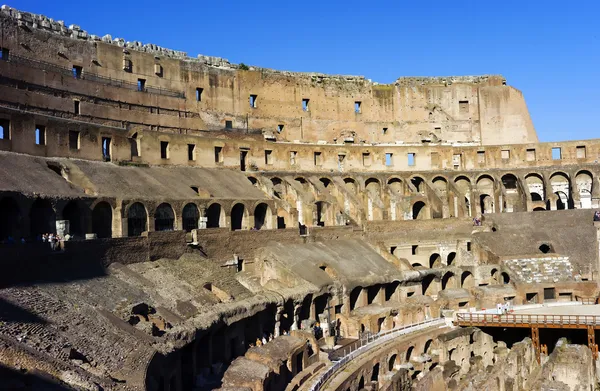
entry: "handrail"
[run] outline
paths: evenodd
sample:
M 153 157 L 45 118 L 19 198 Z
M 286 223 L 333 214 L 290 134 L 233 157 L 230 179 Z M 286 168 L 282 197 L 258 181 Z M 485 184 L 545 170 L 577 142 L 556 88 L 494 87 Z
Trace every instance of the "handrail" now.
M 427 328 L 432 326 L 444 324 L 445 320 L 441 317 L 432 319 L 412 324 L 399 327 L 391 330 L 383 331 L 374 335 L 370 335 L 365 338 L 361 338 L 357 346 L 348 352 L 341 360 L 337 361 L 322 374 L 315 383 L 312 384 L 309 390 L 312 391 L 319 391 L 324 384 L 328 380 L 341 368 L 354 358 L 365 351 L 392 339 L 396 337 Z
M 525 324 L 547 324 L 580 325 L 600 325 L 600 316 L 596 315 L 567 315 L 545 314 L 508 314 L 472 313 L 458 313 L 456 316 L 457 322 L 472 323 L 501 324 Z
M 11 63 L 19 64 L 43 70 L 47 70 L 61 74 L 64 76 L 96 82 L 137 91 L 179 98 L 185 98 L 185 94 L 182 92 L 160 87 L 144 86 L 143 90 L 141 90 L 137 83 L 130 82 L 122 79 L 112 78 L 93 73 L 86 71 L 82 71 L 80 75 L 76 77 L 70 68 L 30 58 L 11 54 L 7 61 Z

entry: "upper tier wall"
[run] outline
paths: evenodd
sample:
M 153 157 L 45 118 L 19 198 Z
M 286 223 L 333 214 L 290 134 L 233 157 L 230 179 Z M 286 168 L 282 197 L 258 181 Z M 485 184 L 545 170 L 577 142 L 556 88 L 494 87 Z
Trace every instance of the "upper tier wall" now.
M 191 58 L 184 53 L 160 48 L 156 46 L 91 35 L 72 24 L 69 28 L 42 16 L 21 12 L 5 7 L 0 13 L 5 54 L 16 70 L 8 66 L 1 72 L 8 80 L 24 81 L 66 92 L 53 95 L 54 104 L 64 109 L 72 106 L 72 93 L 95 98 L 85 102 L 89 116 L 105 122 L 125 122 L 138 130 L 156 129 L 170 131 L 178 129 L 215 131 L 227 127 L 276 134 L 283 141 L 303 140 L 312 142 L 351 139 L 357 142 L 405 142 L 438 141 L 482 144 L 525 143 L 537 142 L 537 136 L 521 92 L 507 85 L 501 76 L 429 78 L 399 78 L 395 84 L 380 85 L 362 77 L 283 72 L 261 68 L 232 65 L 225 60 L 207 57 Z M 141 119 L 130 116 L 131 105 L 147 108 L 151 115 Z M 42 104 L 26 97 L 20 104 L 36 107 Z M 76 79 L 70 73 L 75 67 L 79 71 Z M 307 107 L 303 108 L 303 100 L 308 100 Z M 5 91 L 10 100 L 13 93 Z M 177 122 L 171 117 L 177 112 Z

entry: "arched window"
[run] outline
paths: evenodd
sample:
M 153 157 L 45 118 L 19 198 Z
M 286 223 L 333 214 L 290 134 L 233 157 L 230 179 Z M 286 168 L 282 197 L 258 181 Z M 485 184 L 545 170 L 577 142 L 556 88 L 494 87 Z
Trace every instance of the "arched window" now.
M 128 226 L 128 236 L 139 236 L 147 230 L 147 213 L 145 208 L 143 204 L 136 202 L 130 206 L 127 212 Z
M 231 230 L 241 230 L 243 227 L 244 220 L 245 214 L 245 208 L 243 204 L 239 203 L 236 203 L 232 209 L 231 214 Z
M 110 204 L 106 202 L 102 201 L 97 204 L 94 208 L 92 212 L 92 232 L 96 234 L 98 238 L 108 238 L 112 237 L 112 208 Z
M 63 209 L 63 219 L 69 221 L 69 233 L 73 236 L 79 237 L 83 237 L 85 233 L 84 224 L 83 220 L 84 220 L 83 212 L 79 205 L 78 201 L 73 200 L 69 202 Z
M 213 203 L 208 207 L 206 211 L 207 221 L 207 228 L 217 228 L 221 227 L 223 220 L 223 216 L 222 218 L 223 213 L 221 205 L 217 203 Z
M 182 213 L 182 220 L 183 228 L 186 232 L 190 232 L 195 229 L 198 229 L 198 225 L 200 214 L 197 206 L 193 203 L 189 203 L 184 206 Z
M 263 228 L 270 229 L 271 227 L 271 221 L 272 217 L 269 206 L 264 203 L 260 203 L 262 204 L 257 205 L 254 212 L 254 218 L 255 226 L 254 224 L 255 229 L 259 230 Z
M 157 208 L 155 214 L 155 231 L 170 231 L 174 230 L 174 226 L 175 218 L 173 210 L 170 204 L 166 203 L 161 203 Z
M 33 237 L 46 233 L 56 233 L 56 215 L 49 200 L 43 199 L 37 199 L 31 207 L 30 214 L 30 232 Z

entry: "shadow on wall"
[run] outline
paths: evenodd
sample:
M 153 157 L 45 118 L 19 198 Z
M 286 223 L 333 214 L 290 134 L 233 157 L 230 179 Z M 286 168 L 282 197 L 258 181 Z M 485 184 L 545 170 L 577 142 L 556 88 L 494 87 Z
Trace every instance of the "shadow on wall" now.
M 46 373 L 37 370 L 24 372 L 13 369 L 0 364 L 0 376 L 2 389 L 11 390 L 34 391 L 34 390 L 55 391 L 74 391 L 76 390 L 54 378 Z

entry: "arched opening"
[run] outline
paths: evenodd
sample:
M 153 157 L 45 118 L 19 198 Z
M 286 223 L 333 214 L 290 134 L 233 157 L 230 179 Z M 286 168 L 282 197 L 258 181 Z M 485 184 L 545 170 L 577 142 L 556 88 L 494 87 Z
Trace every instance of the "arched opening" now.
M 592 208 L 593 177 L 591 173 L 585 170 L 577 173 L 575 179 L 577 189 L 577 193 L 579 196 L 580 209 L 588 209 Z
M 379 369 L 379 363 L 377 363 L 372 367 L 371 381 L 378 381 Z
M 403 188 L 401 179 L 397 178 L 392 178 L 388 180 L 387 184 L 392 194 L 401 195 L 403 194 Z
M 541 245 L 540 244 L 539 249 L 540 251 L 545 254 L 551 252 L 552 249 L 551 246 L 545 243 Z
M 320 181 L 325 188 L 327 189 L 331 184 L 332 183 L 330 179 L 326 178 L 320 178 Z
M 448 272 L 443 276 L 442 281 L 442 290 L 453 288 L 456 286 L 455 277 L 454 273 L 450 272 Z
M 412 178 L 410 180 L 413 185 L 418 193 L 420 193 L 424 192 L 424 182 L 423 178 L 417 176 Z
M 550 177 L 550 181 L 553 193 L 557 196 L 556 205 L 556 210 L 565 209 L 572 209 L 573 205 L 571 195 L 570 180 L 567 174 L 561 172 L 557 172 Z
M 494 213 L 494 210 L 493 199 L 490 195 L 486 194 L 481 194 L 480 197 L 480 206 L 482 214 L 490 213 Z
M 410 360 L 412 355 L 413 349 L 414 351 L 414 346 L 410 346 L 407 350 L 406 352 L 405 359 L 406 362 L 410 362 Z
M 111 205 L 107 202 L 102 201 L 96 204 L 92 212 L 92 230 L 98 238 L 108 238 L 112 237 L 112 213 L 113 213 Z
M 435 276 L 430 274 L 430 275 L 425 276 L 422 281 L 422 289 L 423 295 L 429 296 L 437 294 L 439 291 L 439 279 L 436 283 L 435 278 Z
M 465 176 L 459 176 L 454 180 L 455 186 L 460 192 L 460 193 L 464 195 L 468 195 L 470 193 L 471 189 L 471 184 L 470 179 Z
M 448 266 L 452 265 L 455 260 L 456 256 L 456 252 L 450 252 L 447 257 L 447 264 Z
M 195 229 L 199 229 L 199 224 L 200 214 L 199 210 L 196 204 L 192 203 L 187 203 L 184 207 L 182 211 L 182 220 L 183 228 L 186 232 L 190 232 Z
M 260 203 L 260 204 L 256 206 L 254 213 L 254 228 L 258 230 L 262 228 L 269 229 L 271 228 L 271 214 L 270 209 L 268 205 L 264 203 Z
M 388 370 L 391 371 L 393 370 L 396 363 L 397 355 L 398 354 L 394 354 L 389 358 L 388 363 Z
M 83 237 L 85 233 L 84 224 L 84 214 L 82 209 L 81 209 L 78 201 L 72 200 L 64 207 L 62 215 L 64 220 L 69 220 L 69 231 L 70 235 L 77 237 Z
M 281 199 L 284 193 L 284 189 L 281 178 L 273 177 L 275 178 L 271 178 L 271 182 L 273 187 L 273 196 L 279 199 Z
M 429 267 L 432 268 L 438 268 L 442 266 L 441 258 L 440 254 L 436 253 L 432 253 L 429 259 Z
M 128 228 L 128 236 L 139 236 L 147 230 L 147 213 L 145 208 L 143 204 L 136 202 L 129 207 L 127 212 Z
M 428 339 L 424 345 L 423 354 L 428 354 L 429 351 L 434 340 L 430 339 L 429 340 Z
M 473 274 L 467 271 L 466 271 L 462 273 L 461 278 L 461 287 L 466 289 L 473 288 L 474 286 L 474 279 Z
M 327 204 L 321 201 L 315 203 L 316 219 L 316 225 L 322 227 L 326 226 L 326 222 L 327 218 L 326 217 L 328 206 Z
M 546 209 L 541 207 L 537 207 L 532 210 L 534 211 L 545 211 Z
M 348 191 L 353 194 L 356 194 L 357 192 L 356 186 L 356 182 L 354 179 L 350 178 L 345 178 L 344 180 L 345 186 Z
M 231 230 L 239 230 L 243 229 L 244 220 L 245 214 L 245 208 L 243 204 L 242 203 L 238 203 L 233 206 L 233 207 L 231 211 Z
M 544 181 L 541 175 L 534 173 L 525 176 L 525 181 L 528 190 L 530 194 L 531 200 L 536 202 L 539 201 L 543 201 L 545 198 L 545 192 Z
M 363 288 L 359 286 L 353 289 L 350 294 L 350 309 L 351 311 L 357 308 L 357 305 L 359 305 L 358 301 L 361 296 L 361 295 Z
M 359 391 L 363 389 L 364 389 L 365 384 L 364 377 L 365 376 L 361 376 L 361 377 L 358 384 L 358 389 Z
M 223 225 L 224 215 L 221 205 L 217 203 L 213 203 L 208 207 L 206 211 L 207 223 L 207 228 L 218 228 Z
M 32 205 L 30 211 L 30 233 L 32 237 L 36 237 L 45 233 L 56 233 L 56 214 L 49 200 L 43 199 L 37 199 Z
M 444 177 L 438 176 L 433 179 L 432 183 L 435 190 L 437 194 L 441 197 L 446 197 L 447 193 L 447 190 L 448 186 L 447 181 Z
M 507 174 L 503 176 L 502 176 L 501 180 L 504 188 L 506 189 L 504 190 L 516 190 L 518 185 L 518 181 L 516 177 L 512 174 Z
M 418 201 L 413 204 L 412 209 L 412 214 L 413 220 L 421 220 L 426 219 L 426 204 L 422 201 Z
M 501 280 L 502 284 L 508 284 L 510 282 L 510 278 L 508 274 L 506 272 L 502 272 L 501 275 Z
M 16 201 L 10 197 L 6 197 L 0 200 L 0 241 L 4 241 L 10 237 L 16 240 L 21 236 L 22 231 L 21 222 L 22 218 L 20 209 Z
M 166 203 L 161 203 L 157 208 L 155 212 L 155 231 L 170 231 L 174 230 L 174 226 L 175 218 L 174 212 L 170 204 Z
M 250 181 L 252 185 L 257 186 L 258 186 L 258 180 L 254 177 L 248 176 L 250 177 L 247 177 L 249 181 Z

